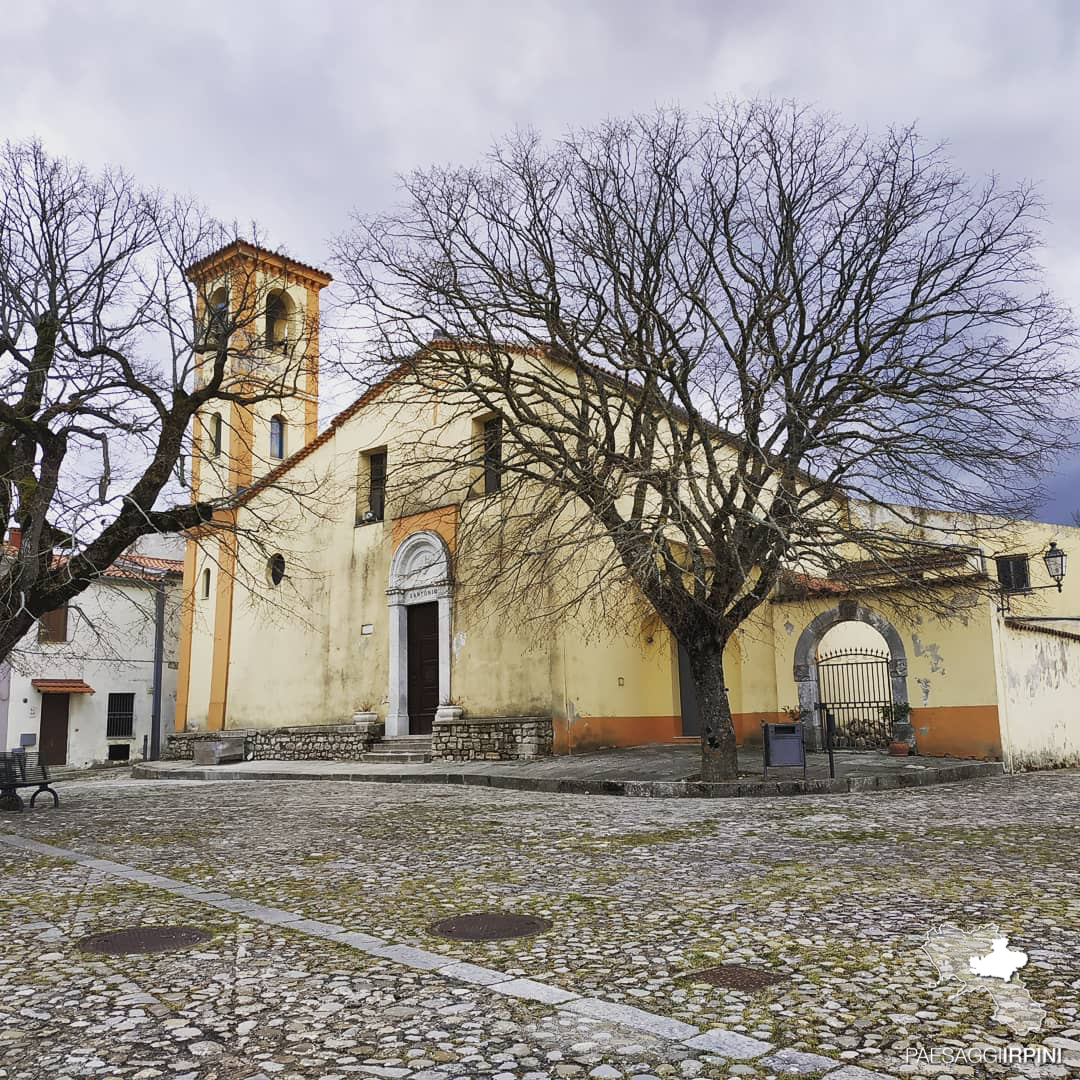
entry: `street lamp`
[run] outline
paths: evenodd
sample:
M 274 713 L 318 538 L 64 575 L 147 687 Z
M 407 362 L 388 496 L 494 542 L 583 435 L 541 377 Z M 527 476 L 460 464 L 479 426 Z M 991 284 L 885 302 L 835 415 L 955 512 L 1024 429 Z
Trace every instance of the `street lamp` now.
M 1058 591 L 1062 592 L 1062 582 L 1065 577 L 1067 556 L 1065 552 L 1057 546 L 1056 541 L 1051 541 L 1043 558 L 1048 574 L 1055 583 Z

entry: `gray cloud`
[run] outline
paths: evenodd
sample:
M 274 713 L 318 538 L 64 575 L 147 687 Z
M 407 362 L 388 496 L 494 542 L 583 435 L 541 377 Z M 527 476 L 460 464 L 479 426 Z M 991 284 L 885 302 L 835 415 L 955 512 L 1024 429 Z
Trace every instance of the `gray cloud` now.
M 222 217 L 259 221 L 272 238 L 308 262 L 325 261 L 327 238 L 343 227 L 350 209 L 376 210 L 394 201 L 394 174 L 425 163 L 475 161 L 497 136 L 520 124 L 551 134 L 604 117 L 673 102 L 696 108 L 716 96 L 769 94 L 795 97 L 872 128 L 916 121 L 926 137 L 948 142 L 958 163 L 972 173 L 1038 181 L 1050 206 L 1046 261 L 1052 286 L 1071 302 L 1080 292 L 1080 122 L 1080 6 L 1070 2 L 959 0 L 878 5 L 857 0 L 684 2 L 426 2 L 302 3 L 117 0 L 92 4 L 8 4 L 0 34 L 5 62 L 0 77 L 5 137 L 40 136 L 52 151 L 90 162 L 121 164 L 144 182 L 196 194 Z M 1080 463 L 1071 463 L 1056 480 L 1045 515 L 1063 521 L 1080 505 Z

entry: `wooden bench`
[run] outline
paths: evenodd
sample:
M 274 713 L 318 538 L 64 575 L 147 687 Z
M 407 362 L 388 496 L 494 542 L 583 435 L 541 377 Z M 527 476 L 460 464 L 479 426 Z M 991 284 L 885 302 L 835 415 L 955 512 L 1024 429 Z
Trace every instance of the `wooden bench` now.
M 52 796 L 54 807 L 59 806 L 59 797 L 51 786 L 51 780 L 47 765 L 40 761 L 39 754 L 21 751 L 0 752 L 0 808 L 20 810 L 24 809 L 24 803 L 18 793 L 18 789 L 32 787 L 36 788 L 29 801 L 32 808 L 37 797 L 43 790 Z

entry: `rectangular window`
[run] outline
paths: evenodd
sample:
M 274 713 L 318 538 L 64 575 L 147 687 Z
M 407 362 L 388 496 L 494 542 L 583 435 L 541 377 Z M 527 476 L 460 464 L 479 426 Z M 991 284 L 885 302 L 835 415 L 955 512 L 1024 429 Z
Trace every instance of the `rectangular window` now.
M 1001 556 L 996 558 L 997 575 L 999 583 L 1006 592 L 1021 592 L 1030 589 L 1029 564 L 1028 556 L 1024 555 L 1016 556 Z
M 355 524 L 358 526 L 384 521 L 386 512 L 387 479 L 388 471 L 388 457 L 386 447 L 361 451 L 357 458 Z
M 39 620 L 38 639 L 39 643 L 62 643 L 68 641 L 67 632 L 68 613 L 67 604 L 42 615 Z
M 483 422 L 483 456 L 484 494 L 489 495 L 497 492 L 501 489 L 502 471 L 502 418 L 496 417 Z
M 387 471 L 387 454 L 383 452 L 368 454 L 369 468 L 369 510 L 373 516 L 372 521 L 384 521 Z
M 135 693 L 110 693 L 108 697 L 107 710 L 107 738 L 129 738 L 133 736 L 134 705 Z

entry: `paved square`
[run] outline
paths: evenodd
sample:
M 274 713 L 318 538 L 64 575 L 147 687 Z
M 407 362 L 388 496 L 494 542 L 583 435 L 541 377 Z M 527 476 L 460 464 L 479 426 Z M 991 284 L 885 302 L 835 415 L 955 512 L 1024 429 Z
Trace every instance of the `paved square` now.
M 1066 1049 L 1061 1067 L 976 1065 L 974 1076 L 1080 1076 L 1070 1044 L 1080 1045 L 1080 845 L 1076 842 L 1080 773 L 1060 771 L 883 794 L 717 801 L 608 798 L 465 788 L 337 782 L 149 782 L 115 778 L 64 784 L 62 807 L 0 817 L 0 830 L 50 847 L 0 845 L 5 946 L 0 955 L 0 1077 L 255 1078 L 442 1077 L 815 1076 L 848 1066 L 843 1075 L 973 1075 L 963 1069 L 904 1064 L 906 1048 L 1053 1044 Z M 1021 1040 L 991 1019 L 994 1003 L 983 993 L 955 997 L 920 948 L 927 931 L 946 921 L 969 930 L 991 921 L 1031 958 L 1019 977 L 1048 1014 L 1040 1032 Z M 73 941 L 82 934 L 142 923 L 190 924 L 213 932 L 212 942 L 187 952 L 105 957 L 79 953 Z M 484 909 L 543 915 L 554 927 L 533 937 L 495 942 L 449 942 L 426 931 L 437 918 Z M 690 973 L 722 962 L 760 966 L 787 978 L 753 994 L 695 982 Z M 86 857 L 74 863 L 51 848 Z

